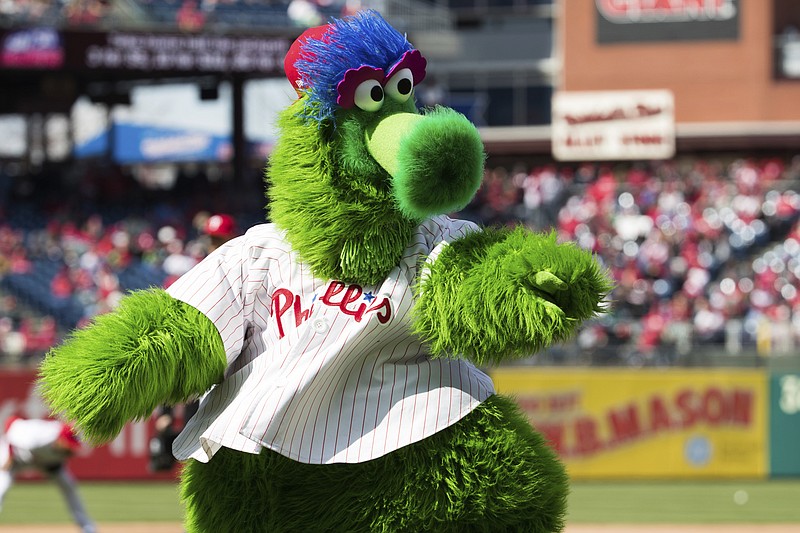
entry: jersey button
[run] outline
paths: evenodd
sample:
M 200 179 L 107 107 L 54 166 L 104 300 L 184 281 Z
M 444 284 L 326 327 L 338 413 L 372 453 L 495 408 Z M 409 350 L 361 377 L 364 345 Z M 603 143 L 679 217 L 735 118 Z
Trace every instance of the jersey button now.
M 316 332 L 321 333 L 327 331 L 328 327 L 327 323 L 323 318 L 318 318 L 313 320 L 312 325 L 313 328 Z

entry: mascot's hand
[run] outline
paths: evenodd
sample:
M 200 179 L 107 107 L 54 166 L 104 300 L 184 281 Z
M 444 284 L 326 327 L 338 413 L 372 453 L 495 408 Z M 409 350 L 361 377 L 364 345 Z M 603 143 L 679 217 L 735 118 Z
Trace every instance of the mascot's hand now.
M 208 389 L 213 383 L 221 381 L 226 364 L 222 342 L 214 325 L 197 310 L 171 297 L 160 288 L 132 293 L 124 298 L 116 311 L 96 317 L 91 326 L 74 332 L 66 342 L 50 351 L 41 366 L 39 382 L 43 396 L 54 412 L 73 422 L 89 441 L 98 444 L 114 438 L 129 420 L 147 418 L 158 405 L 181 402 Z
M 591 254 L 570 243 L 558 244 L 555 233 L 538 235 L 523 228 L 511 229 L 490 229 L 472 234 L 447 246 L 432 265 L 419 291 L 414 313 L 414 331 L 430 344 L 433 354 L 441 356 L 461 354 L 480 364 L 496 363 L 510 357 L 527 357 L 554 343 L 569 338 L 581 322 L 607 310 L 602 304 L 613 286 L 610 279 Z
M 601 303 L 611 288 L 611 283 L 590 253 L 578 248 L 573 242 L 558 244 L 555 232 L 548 234 L 536 234 L 519 229 L 509 234 L 504 242 L 493 246 L 489 256 L 497 259 L 512 285 L 526 291 L 550 312 L 554 320 L 565 320 L 574 326 L 604 310 Z

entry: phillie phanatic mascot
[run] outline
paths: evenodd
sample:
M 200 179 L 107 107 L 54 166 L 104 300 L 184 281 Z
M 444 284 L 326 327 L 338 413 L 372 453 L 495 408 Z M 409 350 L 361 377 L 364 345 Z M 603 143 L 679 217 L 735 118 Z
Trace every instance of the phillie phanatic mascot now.
M 431 532 L 510 531 L 553 532 L 563 529 L 568 482 L 564 467 L 512 400 L 495 393 L 491 379 L 477 368 L 528 355 L 570 336 L 582 321 L 603 312 L 612 281 L 590 254 L 569 243 L 557 244 L 555 234 L 535 234 L 523 228 L 485 229 L 445 216 L 465 206 L 477 191 L 483 175 L 484 153 L 478 131 L 465 117 L 446 107 L 418 110 L 413 93 L 426 74 L 425 57 L 375 12 L 365 12 L 308 30 L 292 45 L 284 66 L 300 97 L 280 115 L 278 141 L 266 170 L 269 224 L 258 225 L 223 245 L 166 290 L 155 288 L 128 293 L 115 311 L 98 317 L 49 353 L 41 368 L 40 386 L 53 410 L 72 422 L 95 444 L 111 440 L 129 420 L 148 418 L 157 406 L 203 395 L 199 410 L 176 440 L 172 452 L 185 464 L 181 473 L 181 493 L 188 532 Z

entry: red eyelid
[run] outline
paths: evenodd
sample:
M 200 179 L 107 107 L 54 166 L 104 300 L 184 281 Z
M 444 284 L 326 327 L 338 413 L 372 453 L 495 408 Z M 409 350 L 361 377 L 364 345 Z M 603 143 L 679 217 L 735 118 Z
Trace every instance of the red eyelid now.
M 365 65 L 355 69 L 351 69 L 347 70 L 343 78 L 337 85 L 337 104 L 346 110 L 356 105 L 354 100 L 356 88 L 365 81 L 373 79 L 383 84 L 385 78 L 383 70 Z
M 405 68 L 409 68 L 412 73 L 414 86 L 418 84 L 425 78 L 427 61 L 417 49 L 405 52 L 401 58 L 389 69 L 386 75 L 386 79 L 390 79 L 395 73 Z

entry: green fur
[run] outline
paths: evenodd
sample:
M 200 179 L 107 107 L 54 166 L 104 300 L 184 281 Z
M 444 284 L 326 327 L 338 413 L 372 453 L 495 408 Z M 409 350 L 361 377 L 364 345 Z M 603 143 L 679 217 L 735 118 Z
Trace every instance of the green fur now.
M 602 270 L 591 254 L 570 243 L 557 244 L 555 232 L 545 236 L 517 228 L 487 230 L 469 235 L 445 248 L 431 267 L 428 276 L 419 289 L 414 314 L 414 331 L 429 343 L 433 354 L 441 356 L 463 354 L 479 364 L 498 363 L 509 357 L 526 357 L 553 343 L 569 338 L 582 321 L 606 310 L 602 304 L 612 285 L 607 273 Z
M 287 238 L 302 260 L 308 263 L 317 277 L 369 284 L 379 282 L 398 262 L 417 223 L 403 216 L 395 207 L 390 177 L 369 155 L 365 142 L 365 131 L 373 125 L 377 117 L 362 111 L 342 111 L 335 129 L 331 125 L 309 126 L 298 112 L 303 106 L 302 99 L 281 113 L 279 120 L 280 138 L 271 157 L 267 173 L 270 219 L 287 232 Z
M 398 153 L 398 170 L 394 177 L 395 196 L 401 211 L 410 217 L 420 219 L 440 214 L 458 211 L 467 205 L 478 189 L 482 181 L 484 160 L 483 144 L 477 129 L 462 115 L 448 108 L 438 107 L 433 110 L 401 141 Z
M 362 463 L 321 465 L 301 464 L 266 449 L 259 456 L 223 449 L 207 464 L 190 461 L 183 471 L 182 497 L 187 507 L 187 528 L 190 533 L 265 532 L 429 532 L 456 533 L 513 531 L 518 532 L 554 533 L 563 529 L 568 481 L 564 468 L 540 435 L 531 428 L 525 417 L 509 399 L 497 396 L 489 399 L 458 423 L 426 439 L 374 460 Z
M 484 155 L 479 133 L 462 115 L 445 108 L 438 108 L 413 123 L 413 127 L 398 142 L 393 134 L 389 139 L 380 139 L 382 121 L 404 114 L 417 114 L 412 101 L 401 104 L 386 102 L 380 113 L 369 113 L 357 109 L 338 111 L 336 127 L 326 123 L 310 126 L 298 110 L 304 104 L 302 99 L 282 113 L 279 119 L 280 139 L 270 159 L 267 174 L 270 219 L 284 229 L 293 248 L 319 278 L 376 285 L 396 266 L 417 223 L 428 216 L 450 212 L 466 205 L 479 187 L 482 176 Z M 386 167 L 396 172 L 392 176 L 374 159 L 367 141 L 368 137 L 381 153 Z
M 453 425 L 425 439 L 364 463 L 323 465 L 301 464 L 268 449 L 257 455 L 221 448 L 206 465 L 190 459 L 181 476 L 187 528 L 193 533 L 258 532 L 474 532 L 507 531 L 550 533 L 563 529 L 568 486 L 566 472 L 556 456 L 511 400 L 494 395 Z M 267 170 L 269 216 L 284 232 L 299 260 L 308 264 L 316 277 L 369 285 L 381 283 L 400 260 L 416 227 L 425 217 L 458 209 L 471 199 L 482 179 L 484 155 L 477 129 L 451 110 L 437 109 L 418 119 L 394 115 L 418 113 L 412 98 L 401 104 L 388 98 L 379 113 L 339 109 L 332 119 L 309 120 L 308 94 L 280 114 L 279 139 Z M 590 254 L 570 244 L 557 244 L 555 235 L 539 235 L 520 229 L 480 231 L 453 242 L 443 250 L 418 288 L 412 330 L 429 344 L 435 356 L 467 355 L 480 364 L 526 356 L 573 333 L 579 322 L 601 312 L 611 283 Z M 182 402 L 221 381 L 227 364 L 223 344 L 213 324 L 197 310 L 174 299 L 158 288 L 127 295 L 116 311 L 102 316 L 49 353 L 41 368 L 40 386 L 52 409 L 76 424 L 95 444 L 113 438 L 128 420 L 148 417 L 159 404 Z M 407 125 L 407 132 L 388 132 L 389 124 Z
M 93 444 L 111 440 L 129 420 L 148 418 L 156 407 L 164 403 L 179 403 L 204 392 L 213 384 L 221 381 L 226 363 L 222 342 L 214 325 L 197 310 L 171 297 L 160 288 L 133 292 L 124 298 L 115 312 L 98 316 L 90 327 L 74 331 L 66 342 L 50 351 L 41 366 L 39 383 L 44 397 L 55 411 L 73 422 Z

